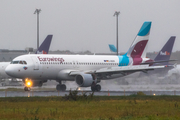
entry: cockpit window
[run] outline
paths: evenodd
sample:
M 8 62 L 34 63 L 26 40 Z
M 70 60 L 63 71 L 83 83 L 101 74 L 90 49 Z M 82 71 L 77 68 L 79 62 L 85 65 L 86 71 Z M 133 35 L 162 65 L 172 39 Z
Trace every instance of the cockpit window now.
M 18 64 L 20 62 L 18 61 L 12 61 L 11 64 Z
M 25 61 L 12 61 L 11 64 L 27 64 L 27 62 Z

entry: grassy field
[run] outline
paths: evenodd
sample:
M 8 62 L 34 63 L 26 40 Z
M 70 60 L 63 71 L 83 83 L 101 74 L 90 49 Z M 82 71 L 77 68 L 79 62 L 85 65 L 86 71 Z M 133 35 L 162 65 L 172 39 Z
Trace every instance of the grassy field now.
M 93 94 L 87 95 L 83 94 L 78 96 L 72 92 L 67 95 L 63 97 L 12 97 L 0 98 L 0 119 L 7 120 L 11 119 L 12 120 L 120 120 L 118 119 L 127 120 L 176 120 L 180 120 L 180 106 L 179 108 L 180 100 L 180 96 L 152 96 L 142 95 L 120 96 L 93 96 Z

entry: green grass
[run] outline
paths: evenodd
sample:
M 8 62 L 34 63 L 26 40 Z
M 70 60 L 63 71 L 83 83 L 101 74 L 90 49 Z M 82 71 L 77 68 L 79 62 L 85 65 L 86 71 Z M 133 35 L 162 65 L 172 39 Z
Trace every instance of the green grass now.
M 148 96 L 144 95 L 120 96 L 96 96 L 90 95 L 72 96 L 68 95 L 63 97 L 14 97 L 0 98 L 0 119 L 9 120 L 9 119 L 16 120 L 60 120 L 75 120 L 73 119 L 82 120 L 120 120 L 118 119 L 127 120 L 176 120 L 180 119 L 180 96 Z M 76 99 L 73 98 L 76 97 Z

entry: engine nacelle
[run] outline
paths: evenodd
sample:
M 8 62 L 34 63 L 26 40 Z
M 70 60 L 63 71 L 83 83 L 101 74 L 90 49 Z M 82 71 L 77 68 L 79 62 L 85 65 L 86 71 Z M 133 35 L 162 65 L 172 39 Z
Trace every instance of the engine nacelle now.
M 90 74 L 86 74 L 82 73 L 83 74 L 76 75 L 75 80 L 79 87 L 88 87 L 92 85 L 94 81 L 96 84 L 97 81 L 94 76 Z

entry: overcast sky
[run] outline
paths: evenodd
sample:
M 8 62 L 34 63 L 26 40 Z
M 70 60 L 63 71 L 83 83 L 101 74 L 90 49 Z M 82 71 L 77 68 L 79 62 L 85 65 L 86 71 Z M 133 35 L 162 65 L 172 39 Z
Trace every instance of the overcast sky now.
M 150 40 L 148 44 L 148 52 L 159 51 L 169 38 L 171 36 L 177 36 L 173 50 L 174 51 L 180 50 L 180 0 L 0 0 L 0 49 L 24 49 L 27 47 L 31 47 L 36 48 L 37 44 L 37 16 L 34 12 L 36 8 L 41 9 L 40 18 L 40 44 L 48 34 L 53 34 L 53 37 L 51 45 L 50 50 L 68 50 L 76 52 L 81 51 L 89 50 L 95 53 L 103 52 L 107 53 L 111 51 L 109 51 L 108 44 L 116 44 L 116 20 L 113 16 L 115 11 L 120 11 L 119 22 L 119 52 L 126 52 L 133 41 L 140 28 L 144 21 L 152 21 L 152 24 L 150 36 Z

